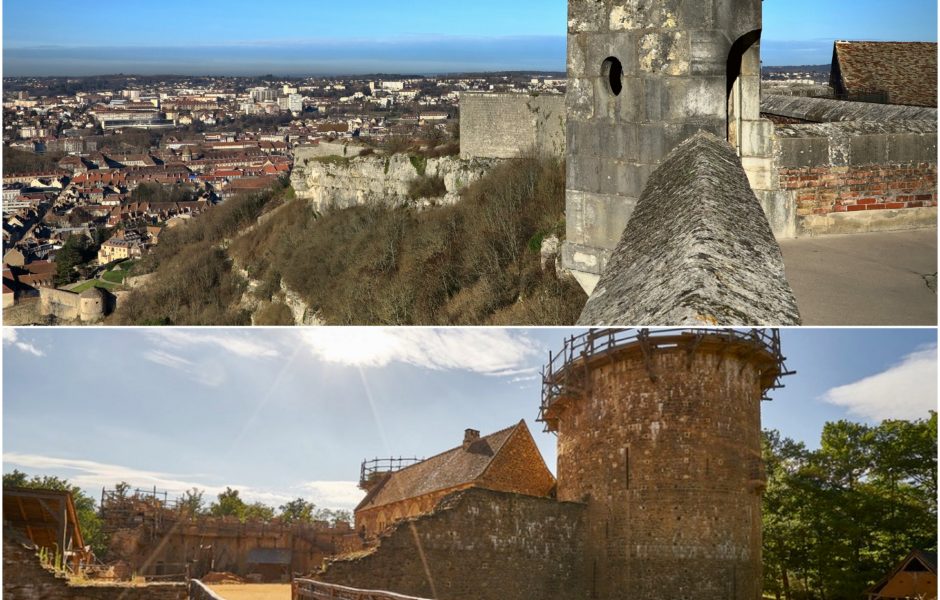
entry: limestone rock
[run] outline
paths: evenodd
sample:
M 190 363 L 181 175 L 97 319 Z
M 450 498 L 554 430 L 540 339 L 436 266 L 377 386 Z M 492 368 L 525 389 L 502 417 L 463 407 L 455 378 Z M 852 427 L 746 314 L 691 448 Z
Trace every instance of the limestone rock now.
M 371 156 L 348 159 L 297 161 L 291 176 L 291 182 L 299 198 L 306 199 L 314 210 L 321 211 L 330 208 L 346 208 L 362 205 L 375 205 L 398 206 L 412 204 L 408 194 L 409 183 L 422 176 L 443 178 L 447 193 L 436 203 L 449 204 L 458 201 L 460 189 L 477 180 L 496 163 L 492 160 L 477 159 L 464 161 L 456 157 L 446 157 L 426 159 L 413 158 L 404 154 L 395 154 L 390 156 Z

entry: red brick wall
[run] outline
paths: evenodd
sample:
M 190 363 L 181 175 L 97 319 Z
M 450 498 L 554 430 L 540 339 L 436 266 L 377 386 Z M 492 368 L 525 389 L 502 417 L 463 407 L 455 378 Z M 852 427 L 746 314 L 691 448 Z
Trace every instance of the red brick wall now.
M 796 192 L 797 214 L 801 216 L 873 210 L 914 208 L 937 206 L 937 164 L 919 163 L 918 164 L 870 165 L 851 167 L 823 166 L 779 169 L 779 181 L 782 189 Z

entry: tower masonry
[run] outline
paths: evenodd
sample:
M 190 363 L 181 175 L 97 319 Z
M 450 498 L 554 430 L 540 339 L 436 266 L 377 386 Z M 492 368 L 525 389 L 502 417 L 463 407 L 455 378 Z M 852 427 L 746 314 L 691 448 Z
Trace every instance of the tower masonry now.
M 752 182 L 759 186 L 769 153 L 770 123 L 760 121 L 760 62 L 761 0 L 569 0 L 568 38 L 567 153 L 567 240 L 563 250 L 563 263 L 590 294 L 619 239 L 650 174 L 672 148 L 702 129 L 730 141 L 739 151 Z
M 584 578 L 591 598 L 644 600 L 658 598 L 756 600 L 761 597 L 761 496 L 765 480 L 760 445 L 760 405 L 766 391 L 779 386 L 779 378 L 786 374 L 777 331 L 691 330 L 596 330 L 567 341 L 563 353 L 552 357 L 543 374 L 543 401 L 540 419 L 558 436 L 557 500 L 586 504 Z

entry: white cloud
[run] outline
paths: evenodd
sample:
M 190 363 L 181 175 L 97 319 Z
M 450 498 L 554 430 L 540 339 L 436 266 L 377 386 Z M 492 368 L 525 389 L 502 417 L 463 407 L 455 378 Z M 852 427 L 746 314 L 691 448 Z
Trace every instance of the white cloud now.
M 45 353 L 32 344 L 20 340 L 16 329 L 9 327 L 3 327 L 3 346 L 12 346 L 22 351 L 33 355 L 39 357 L 45 356 Z
M 224 491 L 224 487 L 205 485 L 197 482 L 182 480 L 171 474 L 137 469 L 130 467 L 87 460 L 62 458 L 12 452 L 3 453 L 3 462 L 28 469 L 51 470 L 64 473 L 63 477 L 67 478 L 70 482 L 83 488 L 91 488 L 112 487 L 120 481 L 126 481 L 137 487 L 154 487 L 174 493 L 180 493 L 193 487 L 198 487 L 212 494 Z
M 225 380 L 224 372 L 216 365 L 199 365 L 186 359 L 162 350 L 147 350 L 143 356 L 145 360 L 179 371 L 189 378 L 203 385 L 210 387 L 219 387 Z
M 235 483 L 223 485 L 213 485 L 174 474 L 144 470 L 130 467 L 93 461 L 8 452 L 3 454 L 3 464 L 19 467 L 32 474 L 35 470 L 49 471 L 66 479 L 85 490 L 97 492 L 102 488 L 112 488 L 121 481 L 126 481 L 134 488 L 146 489 L 156 487 L 158 491 L 167 491 L 171 499 L 195 487 L 205 492 L 204 499 L 207 504 L 228 487 L 238 490 L 241 498 L 247 502 L 260 502 L 276 508 L 300 496 L 312 500 L 319 508 L 342 509 L 352 510 L 364 495 L 355 482 L 335 481 L 314 481 L 282 489 L 263 489 Z
M 411 329 L 342 327 L 313 329 L 302 332 L 300 337 L 314 355 L 326 361 L 349 366 L 380 367 L 396 362 L 437 370 L 464 370 L 482 374 L 508 376 L 533 373 L 537 368 L 531 365 L 532 357 L 542 354 L 541 349 L 535 342 L 518 332 L 502 329 Z
M 849 384 L 830 389 L 821 397 L 823 401 L 846 408 L 850 414 L 874 421 L 889 419 L 915 419 L 927 417 L 928 411 L 937 409 L 938 352 L 936 344 L 917 350 L 903 357 L 899 363 L 882 372 Z
M 300 486 L 317 507 L 324 508 L 351 510 L 355 508 L 365 495 L 365 492 L 358 488 L 358 483 L 353 481 L 310 481 Z
M 189 348 L 196 346 L 213 346 L 227 352 L 241 357 L 258 358 L 274 358 L 280 356 L 280 352 L 272 346 L 260 341 L 258 335 L 247 335 L 237 330 L 221 330 L 217 329 L 197 330 L 190 330 L 175 328 L 156 328 L 147 330 L 146 334 L 160 346 L 177 349 Z

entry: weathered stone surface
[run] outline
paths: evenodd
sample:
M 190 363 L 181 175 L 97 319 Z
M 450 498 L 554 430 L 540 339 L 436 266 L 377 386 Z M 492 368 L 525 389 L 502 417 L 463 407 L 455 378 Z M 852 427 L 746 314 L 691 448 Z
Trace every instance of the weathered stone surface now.
M 567 230 L 563 263 L 581 282 L 593 279 L 594 273 L 580 270 L 583 265 L 603 263 L 603 255 L 618 243 L 635 201 L 653 170 L 672 148 L 700 129 L 724 136 L 733 122 L 743 123 L 760 117 L 756 108 L 759 83 L 759 35 L 762 7 L 760 0 L 713 0 L 696 2 L 676 0 L 569 0 L 568 47 L 567 156 L 566 206 Z M 740 89 L 733 119 L 728 98 L 729 79 Z M 602 205 L 612 212 L 596 211 Z M 567 261 L 577 256 L 588 260 Z
M 331 561 L 319 580 L 362 589 L 381 589 L 419 597 L 453 600 L 497 600 L 535 598 L 550 600 L 585 597 L 583 554 L 583 505 L 575 503 L 475 488 L 445 496 L 433 513 L 401 522 L 381 538 L 379 545 L 367 555 Z
M 120 584 L 71 584 L 65 576 L 58 575 L 43 567 L 34 551 L 28 549 L 5 535 L 3 539 L 3 600 L 185 600 L 188 596 L 186 583 Z
M 933 108 L 844 101 L 833 99 L 766 94 L 761 97 L 761 113 L 820 123 L 840 121 L 872 121 L 879 122 L 897 120 L 921 120 L 932 121 L 936 131 L 937 109 Z
M 524 94 L 464 92 L 460 94 L 461 157 L 466 160 L 477 158 L 515 158 L 527 152 L 532 152 L 554 156 L 562 156 L 565 151 L 566 98 L 562 94 L 533 96 Z
M 730 145 L 703 131 L 677 147 L 653 174 L 608 265 L 578 322 L 582 325 L 796 325 L 801 322 L 795 300 L 785 276 L 782 255 L 763 210 L 750 187 L 740 161 Z
M 558 499 L 585 502 L 585 563 L 593 577 L 586 598 L 646 600 L 755 600 L 760 598 L 761 496 L 763 475 L 760 454 L 760 413 L 762 376 L 772 360 L 766 352 L 751 344 L 719 343 L 720 335 L 699 340 L 690 332 L 670 340 L 670 347 L 641 347 L 640 342 L 568 364 L 570 378 L 558 376 L 555 381 L 569 381 L 549 408 L 549 428 L 558 434 Z
M 422 176 L 443 178 L 447 192 L 438 202 L 444 204 L 453 203 L 459 200 L 459 193 L 462 188 L 478 179 L 495 164 L 495 160 L 479 159 L 465 161 L 455 157 L 448 157 L 425 159 L 414 159 L 404 154 L 396 154 L 389 156 L 372 156 L 335 160 L 321 160 L 299 153 L 295 157 L 295 165 L 291 175 L 291 183 L 299 197 L 308 200 L 314 209 L 320 211 L 329 208 L 345 208 L 361 205 L 376 205 L 397 206 L 415 203 L 408 197 L 408 187 L 410 182 Z M 423 173 L 419 171 L 423 162 Z

